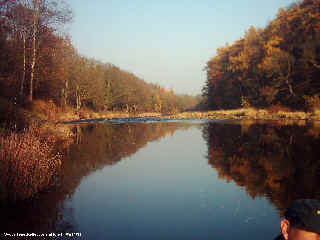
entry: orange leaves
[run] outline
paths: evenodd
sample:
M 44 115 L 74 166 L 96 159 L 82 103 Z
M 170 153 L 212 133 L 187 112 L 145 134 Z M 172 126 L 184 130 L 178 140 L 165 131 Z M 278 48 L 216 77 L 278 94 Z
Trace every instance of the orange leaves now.
M 267 54 L 272 55 L 274 53 L 282 51 L 280 49 L 280 44 L 285 40 L 281 37 L 279 36 L 275 36 L 273 37 L 266 42 L 264 46 L 267 53 Z
M 223 108 L 232 106 L 227 103 L 231 97 L 241 102 L 241 96 L 246 97 L 252 106 L 265 107 L 269 105 L 281 103 L 291 107 L 298 108 L 304 107 L 303 95 L 319 94 L 320 85 L 318 79 L 320 67 L 319 55 L 320 45 L 320 0 L 305 0 L 301 3 L 295 3 L 284 9 L 279 9 L 277 16 L 265 29 L 257 29 L 254 27 L 250 27 L 243 38 L 230 45 L 223 46 L 217 50 L 217 56 L 211 59 L 208 63 L 206 68 L 207 72 L 208 80 L 204 89 L 206 90 L 208 99 L 212 106 Z M 289 98 L 291 103 L 287 102 Z

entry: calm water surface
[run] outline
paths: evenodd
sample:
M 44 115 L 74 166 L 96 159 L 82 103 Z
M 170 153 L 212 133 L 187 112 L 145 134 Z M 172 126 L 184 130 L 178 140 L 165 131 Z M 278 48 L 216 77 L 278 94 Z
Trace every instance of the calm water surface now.
M 42 194 L 37 199 L 17 207 L 7 208 L 0 222 L 4 228 L 3 232 L 53 232 L 58 233 L 75 232 L 83 234 L 81 238 L 63 237 L 67 239 L 273 239 L 279 234 L 279 223 L 284 210 L 292 200 L 304 197 L 319 197 L 320 164 L 318 158 L 320 151 L 319 129 L 312 126 L 218 122 L 185 122 L 134 123 L 104 124 L 75 126 L 74 130 L 77 134 L 74 145 L 69 149 L 68 158 L 65 162 L 59 186 L 55 189 Z

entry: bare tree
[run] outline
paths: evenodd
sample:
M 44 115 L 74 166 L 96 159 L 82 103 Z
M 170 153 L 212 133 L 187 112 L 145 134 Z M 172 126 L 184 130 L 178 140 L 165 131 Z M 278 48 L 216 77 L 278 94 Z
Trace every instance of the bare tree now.
M 34 88 L 35 70 L 37 62 L 38 47 L 41 36 L 42 33 L 49 29 L 56 31 L 59 27 L 59 26 L 70 22 L 72 18 L 72 14 L 68 7 L 64 1 L 42 0 L 21 0 L 25 7 L 31 9 L 32 13 L 32 22 L 30 26 L 28 26 L 32 31 L 32 46 L 30 78 L 29 95 L 28 101 L 33 102 Z

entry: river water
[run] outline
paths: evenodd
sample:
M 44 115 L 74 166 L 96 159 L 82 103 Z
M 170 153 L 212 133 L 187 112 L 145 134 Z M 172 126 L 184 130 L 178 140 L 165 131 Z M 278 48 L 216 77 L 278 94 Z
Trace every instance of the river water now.
M 220 121 L 116 121 L 102 123 L 74 125 L 75 143 L 68 149 L 58 186 L 38 196 L 34 200 L 3 209 L 0 219 L 2 239 L 15 239 L 13 233 L 53 233 L 56 237 L 38 237 L 25 239 L 189 239 L 274 239 L 280 232 L 280 220 L 286 207 L 296 198 L 320 198 L 320 190 L 318 186 L 320 178 L 320 128 L 314 124 L 291 124 Z

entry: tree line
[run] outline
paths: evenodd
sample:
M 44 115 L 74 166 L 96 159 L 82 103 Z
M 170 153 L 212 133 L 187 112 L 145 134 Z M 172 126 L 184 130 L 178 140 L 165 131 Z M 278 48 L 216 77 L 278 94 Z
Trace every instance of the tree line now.
M 2 101 L 29 104 L 35 99 L 51 100 L 61 106 L 70 105 L 78 110 L 85 107 L 97 110 L 153 111 L 160 112 L 171 112 L 184 110 L 193 107 L 199 102 L 200 96 L 196 97 L 182 94 L 177 94 L 157 84 L 147 83 L 142 79 L 110 63 L 105 63 L 83 56 L 77 52 L 70 38 L 62 30 L 65 24 L 69 24 L 72 20 L 72 11 L 64 0 L 2 0 L 0 4 L 0 94 Z
M 273 105 L 287 106 L 293 109 L 302 109 L 309 110 L 320 106 L 320 84 L 319 80 L 320 70 L 320 0 L 304 0 L 290 4 L 286 9 L 280 8 L 277 15 L 265 28 L 257 28 L 252 26 L 248 29 L 243 37 L 233 43 L 219 48 L 216 55 L 208 61 L 206 67 L 207 79 L 203 89 L 203 95 L 206 99 L 208 109 L 226 109 L 244 107 L 269 107 Z

